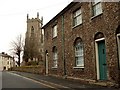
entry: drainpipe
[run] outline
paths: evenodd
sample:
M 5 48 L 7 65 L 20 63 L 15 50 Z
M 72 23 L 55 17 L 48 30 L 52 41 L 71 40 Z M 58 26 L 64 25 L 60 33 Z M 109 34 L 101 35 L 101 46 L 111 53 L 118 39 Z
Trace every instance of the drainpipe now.
M 120 0 L 118 3 L 119 8 L 118 11 L 118 17 L 119 15 L 118 20 L 119 18 L 118 26 L 119 28 L 120 22 Z M 120 70 L 118 70 L 118 86 L 120 89 L 120 82 L 119 84 L 120 80 Z
M 62 54 L 63 66 L 64 74 L 64 78 L 66 78 L 66 64 L 65 57 L 65 53 L 64 40 L 65 39 L 64 34 L 64 15 L 62 15 Z

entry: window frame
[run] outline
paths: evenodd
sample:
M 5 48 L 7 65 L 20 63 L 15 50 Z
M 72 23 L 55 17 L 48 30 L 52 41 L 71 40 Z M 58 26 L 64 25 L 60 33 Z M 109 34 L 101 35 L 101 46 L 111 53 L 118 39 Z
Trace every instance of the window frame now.
M 57 24 L 56 24 L 52 26 L 52 38 L 58 37 L 57 36 L 57 28 L 58 30 Z
M 75 52 L 75 67 L 74 68 L 84 68 L 84 46 L 83 46 L 83 42 L 81 40 L 78 40 L 75 42 L 75 45 L 74 45 L 74 52 Z M 82 58 L 77 60 L 76 58 Z M 80 62 L 82 62 L 81 64 Z M 77 55 L 77 54 L 79 54 Z M 81 47 L 82 47 L 82 48 Z M 81 49 L 80 49 L 81 48 Z M 77 49 L 78 49 L 78 50 Z M 77 51 L 76 51 L 77 50 Z M 79 62 L 79 63 L 78 63 Z
M 95 0 L 94 0 L 94 2 L 91 2 L 91 5 L 92 5 L 92 17 L 95 17 L 103 13 L 102 3 L 101 0 L 97 2 L 95 2 Z M 100 5 L 101 7 L 98 8 L 95 7 Z M 99 9 L 100 9 L 100 10 Z M 99 10 L 99 11 L 98 11 Z
M 34 33 L 34 27 L 32 25 L 31 30 L 31 37 Z
M 118 47 L 117 45 L 118 49 L 118 66 L 120 70 L 120 33 L 118 33 L 117 36 L 117 41 Z
M 31 26 L 30 31 L 30 39 L 33 40 L 35 35 L 35 31 L 34 26 Z
M 82 20 L 83 22 L 82 17 L 82 10 L 83 9 L 80 8 L 76 9 L 73 13 L 73 27 L 75 27 L 83 23 Z M 78 11 L 80 13 L 77 14 Z M 80 10 L 81 11 L 79 11 L 79 10 Z M 80 19 L 80 20 L 79 21 L 79 19 Z
M 51 68 L 57 68 L 58 66 L 58 55 L 57 48 L 55 46 L 53 49 L 53 67 Z

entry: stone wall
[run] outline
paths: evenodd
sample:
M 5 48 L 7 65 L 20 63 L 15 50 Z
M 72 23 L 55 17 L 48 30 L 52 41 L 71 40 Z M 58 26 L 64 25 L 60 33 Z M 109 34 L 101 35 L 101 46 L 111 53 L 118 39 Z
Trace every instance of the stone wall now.
M 23 66 L 19 67 L 14 67 L 10 70 L 15 71 L 26 72 L 30 73 L 39 74 L 44 74 L 44 68 L 41 66 Z

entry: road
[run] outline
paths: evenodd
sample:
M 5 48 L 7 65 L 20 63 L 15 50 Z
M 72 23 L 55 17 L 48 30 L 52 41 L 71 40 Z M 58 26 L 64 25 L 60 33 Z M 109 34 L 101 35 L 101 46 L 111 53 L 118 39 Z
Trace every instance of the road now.
M 0 90 L 2 89 L 2 73 L 0 69 Z
M 86 90 L 90 89 L 93 90 L 117 90 L 119 89 L 116 89 L 104 87 L 93 85 L 84 84 L 77 82 L 76 82 L 72 80 L 67 80 L 53 77 L 49 76 L 46 76 L 34 74 L 21 72 L 16 72 L 14 71 L 10 72 L 4 71 L 6 72 L 2 72 L 2 74 L 0 76 L 2 76 L 2 78 L 0 78 L 0 80 L 2 83 L 2 90 L 37 90 L 35 89 L 40 90 L 45 90 L 43 89 L 48 90 L 82 90 L 82 88 L 85 89 L 86 87 Z
M 3 72 L 2 75 L 2 88 L 14 88 L 12 89 L 17 88 L 24 88 L 24 90 L 28 89 L 27 88 L 31 89 L 30 88 L 36 89 L 35 88 L 37 89 L 38 88 L 42 90 L 44 87 L 44 89 L 53 88 L 52 90 L 55 88 L 53 87 L 40 82 L 36 81 L 35 80 L 24 77 L 21 76 L 14 73 L 7 72 Z

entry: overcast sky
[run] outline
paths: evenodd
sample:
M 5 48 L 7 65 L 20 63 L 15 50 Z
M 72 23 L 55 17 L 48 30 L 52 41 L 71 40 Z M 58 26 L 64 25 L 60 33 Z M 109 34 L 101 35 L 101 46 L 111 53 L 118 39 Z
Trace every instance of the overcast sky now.
M 0 0 L 0 52 L 4 52 L 9 53 L 9 49 L 11 49 L 10 44 L 11 41 L 15 40 L 18 35 L 22 33 L 24 35 L 26 31 L 26 27 L 27 23 L 26 25 L 27 14 L 29 14 L 29 18 L 36 18 L 37 16 L 37 12 L 39 12 L 39 15 L 40 17 L 43 16 L 43 24 L 47 23 L 50 19 L 51 19 L 65 7 L 73 0 Z

